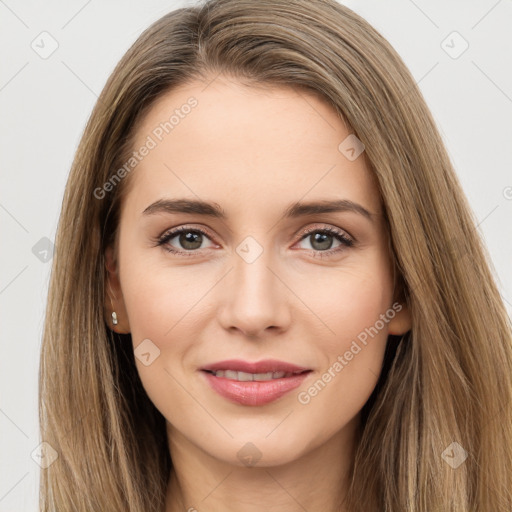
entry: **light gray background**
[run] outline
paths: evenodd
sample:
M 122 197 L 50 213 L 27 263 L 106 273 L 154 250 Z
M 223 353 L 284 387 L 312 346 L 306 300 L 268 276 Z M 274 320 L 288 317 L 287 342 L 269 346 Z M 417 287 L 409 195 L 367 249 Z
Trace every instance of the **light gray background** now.
M 36 511 L 39 468 L 30 455 L 39 444 L 37 412 L 37 382 L 39 353 L 50 265 L 51 261 L 44 261 L 44 238 L 54 240 L 63 191 L 74 153 L 86 122 L 98 95 L 116 63 L 144 28 L 170 10 L 190 3 L 167 1 L 49 1 L 45 2 L 0 0 L 0 49 L 2 57 L 0 72 L 1 143 L 0 222 L 1 231 L 0 276 L 1 346 L 0 359 L 0 511 Z M 364 17 L 384 35 L 398 51 L 416 79 L 433 113 L 489 249 L 502 295 L 510 313 L 512 309 L 511 227 L 512 207 L 512 1 L 413 0 L 366 0 L 343 2 Z M 58 42 L 58 49 L 45 60 L 30 45 L 50 48 L 50 39 L 41 40 L 43 30 Z M 453 58 L 465 42 L 453 33 L 458 32 L 470 46 L 457 58 Z

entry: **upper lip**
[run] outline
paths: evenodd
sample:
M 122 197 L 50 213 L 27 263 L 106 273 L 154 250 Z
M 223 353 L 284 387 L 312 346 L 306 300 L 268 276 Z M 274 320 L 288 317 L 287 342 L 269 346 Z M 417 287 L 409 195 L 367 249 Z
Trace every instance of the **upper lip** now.
M 233 360 L 226 360 L 207 365 L 201 368 L 201 370 L 214 371 L 226 370 L 246 372 L 247 373 L 269 373 L 280 372 L 291 373 L 311 370 L 309 368 L 303 367 L 290 363 L 278 360 L 270 359 L 253 362 L 231 359 Z

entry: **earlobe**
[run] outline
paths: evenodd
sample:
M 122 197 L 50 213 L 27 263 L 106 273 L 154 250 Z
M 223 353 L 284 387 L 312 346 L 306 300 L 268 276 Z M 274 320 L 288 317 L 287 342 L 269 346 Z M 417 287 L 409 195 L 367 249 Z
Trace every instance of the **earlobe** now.
M 106 269 L 104 306 L 106 323 L 112 331 L 123 334 L 131 333 L 129 324 L 118 273 L 117 262 L 114 253 L 113 247 L 109 246 L 105 252 L 105 267 Z
M 404 303 L 400 303 L 401 310 L 395 309 L 396 313 L 394 317 L 390 320 L 389 325 L 388 333 L 392 335 L 402 335 L 408 332 L 412 328 L 412 324 L 410 311 L 408 306 Z

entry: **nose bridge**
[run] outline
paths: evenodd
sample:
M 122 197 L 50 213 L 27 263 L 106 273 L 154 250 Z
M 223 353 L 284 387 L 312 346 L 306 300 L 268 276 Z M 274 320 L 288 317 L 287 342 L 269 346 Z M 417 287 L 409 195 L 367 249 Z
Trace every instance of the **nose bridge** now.
M 236 249 L 233 254 L 233 269 L 229 277 L 225 299 L 221 316 L 221 320 L 225 328 L 237 328 L 249 335 L 254 335 L 263 331 L 268 327 L 284 327 L 288 319 L 286 303 L 286 289 L 276 276 L 274 266 L 275 258 L 270 249 L 264 247 L 251 237 L 247 237 Z
M 233 291 L 242 297 L 257 300 L 265 299 L 265 303 L 269 303 L 271 296 L 271 292 L 275 287 L 275 276 L 270 270 L 273 258 L 269 251 L 265 250 L 254 261 L 248 260 L 238 254 L 234 258 L 234 266 L 232 278 L 233 282 Z

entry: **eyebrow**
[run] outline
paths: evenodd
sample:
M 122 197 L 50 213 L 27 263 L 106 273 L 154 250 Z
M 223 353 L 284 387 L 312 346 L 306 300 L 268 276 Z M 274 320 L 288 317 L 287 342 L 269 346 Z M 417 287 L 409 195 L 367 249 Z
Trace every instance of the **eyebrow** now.
M 216 203 L 206 202 L 201 200 L 181 199 L 160 199 L 147 207 L 142 213 L 144 215 L 151 215 L 161 213 L 176 213 L 195 214 L 225 220 L 227 219 L 227 213 Z M 352 201 L 345 199 L 338 200 L 328 200 L 308 202 L 297 202 L 293 203 L 286 208 L 283 217 L 286 218 L 293 218 L 324 213 L 351 212 L 359 214 L 370 220 L 376 215 L 370 212 L 361 205 Z

